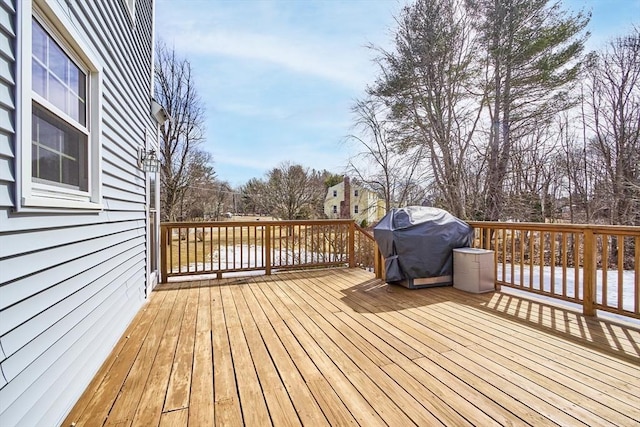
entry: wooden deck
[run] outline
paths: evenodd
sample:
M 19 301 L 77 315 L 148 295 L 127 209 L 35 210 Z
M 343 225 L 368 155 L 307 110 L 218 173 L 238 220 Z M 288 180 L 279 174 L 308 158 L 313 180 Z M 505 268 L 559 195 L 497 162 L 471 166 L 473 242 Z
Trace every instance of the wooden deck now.
M 124 335 L 63 425 L 205 426 L 210 425 L 350 425 L 433 426 L 548 425 L 640 425 L 640 330 L 583 316 L 579 313 L 500 293 L 471 295 L 449 287 L 413 291 L 376 281 L 370 273 L 355 269 L 329 269 L 244 278 L 170 283 L 157 289 Z

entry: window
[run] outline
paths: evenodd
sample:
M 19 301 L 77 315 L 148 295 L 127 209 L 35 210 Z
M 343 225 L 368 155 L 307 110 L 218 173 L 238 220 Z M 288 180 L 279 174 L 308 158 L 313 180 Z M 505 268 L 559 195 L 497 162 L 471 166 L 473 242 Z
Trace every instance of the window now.
M 333 190 L 333 197 L 337 197 L 337 190 Z
M 87 75 L 63 50 L 60 46 L 45 30 L 34 17 L 32 23 L 32 103 L 31 107 L 32 133 L 32 160 L 31 174 L 35 182 L 40 182 L 87 192 L 87 153 L 88 131 L 86 124 L 86 85 Z
M 18 111 L 20 160 L 20 197 L 19 210 L 50 208 L 89 209 L 100 209 L 100 146 L 99 142 L 100 114 L 100 69 L 89 48 L 83 45 L 82 38 L 77 32 L 77 27 L 58 3 L 35 0 L 31 1 L 20 2 L 22 9 L 21 19 L 19 77 L 20 107 Z
M 359 210 L 358 205 L 355 205 L 354 208 L 354 213 L 357 214 L 359 213 Z
M 332 213 L 335 214 L 337 214 L 337 205 L 333 205 L 332 209 Z
M 360 192 L 356 189 L 355 191 L 354 189 L 354 196 L 357 197 L 358 197 L 359 193 Z

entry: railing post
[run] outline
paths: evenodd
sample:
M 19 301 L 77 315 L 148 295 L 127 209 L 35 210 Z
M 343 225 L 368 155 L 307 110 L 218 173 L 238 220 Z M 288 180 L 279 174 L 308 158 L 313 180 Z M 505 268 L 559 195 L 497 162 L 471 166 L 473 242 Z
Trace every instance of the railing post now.
M 265 225 L 265 230 L 263 246 L 265 253 L 264 259 L 265 265 L 265 275 L 271 275 L 271 225 Z
M 583 263 L 583 314 L 587 316 L 595 316 L 595 307 L 596 285 L 597 280 L 596 273 L 596 251 L 595 236 L 593 230 L 586 228 L 584 232 Z M 576 260 L 575 268 L 578 268 L 578 260 Z
M 160 283 L 167 283 L 167 235 L 169 227 L 161 225 L 160 230 L 160 235 L 161 239 L 160 246 Z
M 349 223 L 348 253 L 349 251 L 349 268 L 355 268 L 356 264 L 355 255 L 355 233 L 356 229 L 354 220 Z
M 640 235 L 635 237 L 634 249 L 635 253 L 634 260 L 634 266 L 635 272 L 634 277 L 635 285 L 634 283 L 635 295 L 635 304 L 634 310 L 636 314 L 640 314 Z M 606 262 L 604 258 L 602 262 Z
M 384 261 L 378 246 L 376 242 L 373 243 L 374 257 L 374 271 L 376 278 L 381 279 L 383 278 L 384 274 Z
M 488 227 L 484 229 L 483 248 L 489 250 L 490 250 L 491 242 L 491 228 Z

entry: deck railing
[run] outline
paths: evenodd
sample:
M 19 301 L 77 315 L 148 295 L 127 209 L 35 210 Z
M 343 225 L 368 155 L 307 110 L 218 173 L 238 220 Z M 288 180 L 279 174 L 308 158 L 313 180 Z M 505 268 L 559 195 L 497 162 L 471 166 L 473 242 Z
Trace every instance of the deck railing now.
M 495 250 L 496 289 L 503 286 L 527 291 L 580 304 L 587 315 L 594 315 L 596 310 L 602 310 L 640 319 L 640 227 L 528 223 L 488 222 L 469 222 L 475 229 L 474 246 Z M 372 235 L 350 220 L 318 220 L 310 221 L 185 222 L 161 224 L 161 280 L 176 276 L 215 274 L 219 277 L 224 273 L 254 271 L 263 271 L 267 275 L 276 270 L 344 266 L 364 268 L 374 272 L 377 277 L 383 277 L 384 263 Z
M 632 317 L 640 318 L 640 227 L 560 224 L 491 222 L 469 222 L 475 229 L 474 246 L 495 251 L 495 269 L 496 285 L 519 289 L 576 303 L 582 305 L 584 314 L 593 315 L 597 309 Z
M 350 220 L 319 220 L 315 221 L 256 221 L 234 222 L 181 222 L 161 224 L 161 280 L 166 281 L 168 277 L 208 274 L 216 274 L 219 278 L 224 273 L 254 271 L 263 271 L 268 275 L 274 270 L 278 270 L 342 266 L 365 268 L 375 272 L 380 277 L 380 256 L 372 236 Z

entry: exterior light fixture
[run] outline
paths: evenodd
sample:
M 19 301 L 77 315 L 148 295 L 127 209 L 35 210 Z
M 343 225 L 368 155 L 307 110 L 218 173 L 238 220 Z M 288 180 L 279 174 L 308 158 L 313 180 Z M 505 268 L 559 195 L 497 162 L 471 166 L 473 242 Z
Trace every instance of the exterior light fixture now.
M 139 148 L 138 155 L 138 167 L 146 172 L 150 172 L 154 173 L 158 172 L 159 166 L 159 161 L 156 150 L 152 149 Z

